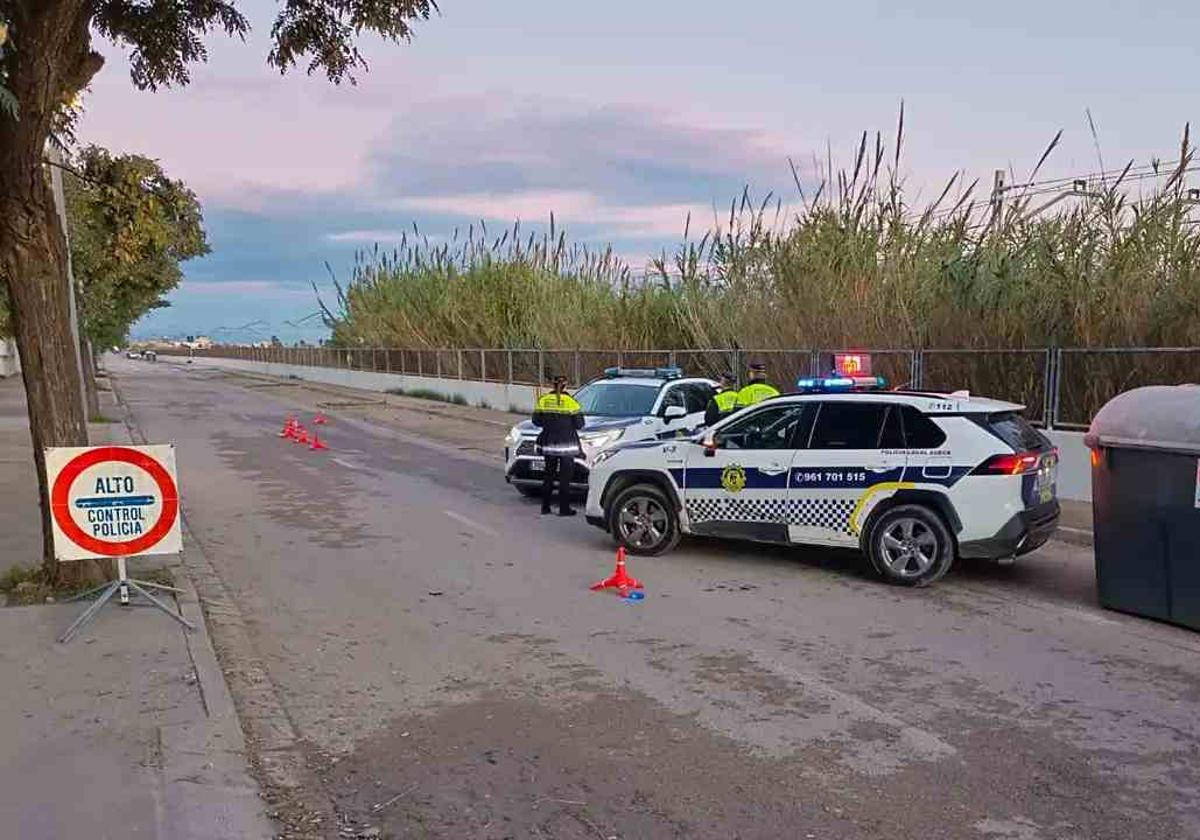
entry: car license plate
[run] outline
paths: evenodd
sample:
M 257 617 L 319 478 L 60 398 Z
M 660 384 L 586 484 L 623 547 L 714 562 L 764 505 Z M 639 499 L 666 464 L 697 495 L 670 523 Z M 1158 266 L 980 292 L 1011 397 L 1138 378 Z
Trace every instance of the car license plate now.
M 535 458 L 529 460 L 529 469 L 531 473 L 543 473 L 545 470 L 545 462 L 543 458 Z

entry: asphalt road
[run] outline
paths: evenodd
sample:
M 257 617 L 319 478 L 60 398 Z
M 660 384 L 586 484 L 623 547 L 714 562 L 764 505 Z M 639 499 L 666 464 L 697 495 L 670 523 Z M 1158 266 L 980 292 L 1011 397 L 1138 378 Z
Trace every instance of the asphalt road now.
M 292 403 L 283 389 L 255 388 L 212 369 L 121 361 L 111 365 L 137 425 L 151 442 L 176 442 L 186 522 L 246 620 L 253 646 L 313 770 L 304 793 L 328 819 L 314 833 L 349 837 L 369 826 L 386 837 L 525 838 L 1009 838 L 1200 838 L 1200 636 L 1096 607 L 1089 550 L 1055 542 L 1011 568 L 961 564 L 933 589 L 912 592 L 879 584 L 855 554 L 688 541 L 668 557 L 630 561 L 648 589 L 644 602 L 630 604 L 587 587 L 611 571 L 613 550 L 605 535 L 578 519 L 547 518 L 503 483 L 499 461 L 335 413 L 325 431 L 331 451 L 311 452 L 275 436 Z

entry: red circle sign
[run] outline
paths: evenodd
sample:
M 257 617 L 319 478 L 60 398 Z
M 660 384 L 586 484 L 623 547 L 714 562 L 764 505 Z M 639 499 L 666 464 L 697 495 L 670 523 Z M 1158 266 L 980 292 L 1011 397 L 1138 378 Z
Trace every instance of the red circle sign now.
M 87 451 L 68 462 L 59 474 L 51 491 L 51 507 L 55 521 L 68 539 L 77 545 L 98 555 L 114 557 L 139 554 L 153 547 L 170 532 L 178 515 L 179 500 L 176 487 L 170 475 L 156 460 L 141 452 L 123 447 L 102 447 Z M 156 523 L 145 533 L 132 540 L 122 541 L 108 541 L 95 538 L 78 525 L 71 515 L 69 507 L 69 492 L 74 482 L 85 469 L 103 462 L 119 462 L 131 464 L 147 472 L 157 485 L 162 497 L 162 510 Z

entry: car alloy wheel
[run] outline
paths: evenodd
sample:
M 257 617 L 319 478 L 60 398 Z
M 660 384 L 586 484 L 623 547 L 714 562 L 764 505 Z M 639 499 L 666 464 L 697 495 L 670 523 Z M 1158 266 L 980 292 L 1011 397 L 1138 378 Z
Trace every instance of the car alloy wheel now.
M 670 525 L 669 515 L 665 508 L 654 499 L 644 496 L 635 496 L 625 501 L 618 511 L 617 522 L 620 541 L 632 548 L 647 551 L 657 548 L 668 536 Z
M 927 524 L 913 517 L 903 517 L 891 521 L 882 532 L 880 538 L 881 544 L 880 549 L 881 559 L 893 574 L 902 579 L 917 579 L 927 574 L 937 561 L 941 548 L 938 537 Z

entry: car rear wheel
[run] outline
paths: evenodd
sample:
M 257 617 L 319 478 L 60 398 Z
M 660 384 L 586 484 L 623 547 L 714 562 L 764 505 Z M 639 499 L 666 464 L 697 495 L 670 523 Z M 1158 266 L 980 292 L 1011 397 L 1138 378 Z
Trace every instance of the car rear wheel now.
M 651 484 L 639 484 L 628 488 L 617 494 L 609 508 L 608 514 L 609 530 L 616 542 L 632 554 L 647 556 L 659 555 L 670 550 L 678 543 L 680 536 L 677 513 L 674 505 L 663 491 Z
M 897 506 L 885 511 L 872 522 L 866 543 L 867 553 L 876 571 L 888 582 L 906 586 L 926 586 L 941 578 L 951 567 L 954 557 L 953 537 L 940 516 L 930 508 L 912 504 Z

